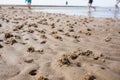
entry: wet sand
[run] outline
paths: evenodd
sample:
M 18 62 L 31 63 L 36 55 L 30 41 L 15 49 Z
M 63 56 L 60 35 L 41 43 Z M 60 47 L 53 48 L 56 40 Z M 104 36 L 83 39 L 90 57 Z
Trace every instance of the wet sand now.
M 0 7 L 0 80 L 119 80 L 120 78 L 120 19 L 104 18 L 83 17 L 77 16 L 70 16 L 62 14 L 54 14 L 38 12 L 33 12 L 24 8 L 4 7 Z
M 113 7 L 96 7 L 96 10 L 92 9 L 91 8 L 91 12 L 88 11 L 88 7 L 86 6 L 56 6 L 58 7 L 52 6 L 54 7 L 33 7 L 32 10 L 34 12 L 40 12 L 55 13 L 60 13 L 68 15 L 72 16 L 71 15 L 81 16 L 88 17 L 104 18 L 113 18 L 120 19 L 120 10 L 115 10 L 115 8 Z

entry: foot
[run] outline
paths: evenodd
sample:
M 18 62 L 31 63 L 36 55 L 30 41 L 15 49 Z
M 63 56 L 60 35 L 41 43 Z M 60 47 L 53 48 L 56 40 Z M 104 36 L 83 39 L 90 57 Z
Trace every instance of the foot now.
M 96 11 L 96 7 L 94 7 L 95 12 Z
M 115 8 L 118 9 L 118 5 L 115 5 Z
M 89 13 L 91 13 L 90 9 L 88 12 Z
M 96 7 L 94 7 L 93 8 L 96 12 Z

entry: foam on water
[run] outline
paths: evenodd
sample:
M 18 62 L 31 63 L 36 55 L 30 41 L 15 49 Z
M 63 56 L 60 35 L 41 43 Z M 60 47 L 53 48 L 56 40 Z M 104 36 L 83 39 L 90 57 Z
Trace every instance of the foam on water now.
M 35 8 L 31 11 L 36 12 L 43 12 L 54 13 L 58 13 L 70 15 L 84 16 L 93 17 L 98 17 L 102 18 L 100 17 L 105 18 L 119 18 L 120 20 L 120 11 L 117 10 L 117 12 L 114 8 L 110 7 L 106 8 L 107 7 L 96 7 L 96 11 L 92 9 L 91 12 L 88 12 L 88 8 L 86 7 L 37 7 L 39 8 Z

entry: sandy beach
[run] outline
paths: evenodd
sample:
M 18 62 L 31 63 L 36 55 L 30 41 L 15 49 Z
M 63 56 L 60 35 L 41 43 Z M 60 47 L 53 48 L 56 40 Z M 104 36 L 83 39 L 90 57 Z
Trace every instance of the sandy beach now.
M 28 8 L 8 7 L 0 7 L 0 80 L 120 80 L 120 19 L 108 18 L 97 18 L 91 17 L 73 16 L 62 14 L 47 13 L 39 12 L 31 12 L 33 11 L 26 9 Z

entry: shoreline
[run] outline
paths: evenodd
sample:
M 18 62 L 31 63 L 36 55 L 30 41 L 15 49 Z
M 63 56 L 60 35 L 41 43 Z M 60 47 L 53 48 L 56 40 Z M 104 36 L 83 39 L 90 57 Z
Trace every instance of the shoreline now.
M 81 6 L 69 5 L 31 5 L 31 7 L 89 7 L 87 6 Z M 9 4 L 11 5 L 6 4 L 8 5 L 4 4 L 0 4 L 0 6 L 7 7 L 8 6 L 9 8 L 9 6 L 22 7 L 26 7 L 26 3 L 25 5 L 17 5 L 19 4 L 15 5 L 17 4 L 11 4 L 13 5 Z M 110 6 L 106 7 L 96 6 L 94 7 L 98 7 L 99 9 L 99 7 L 104 8 L 114 8 Z
M 31 10 L 33 12 L 43 12 L 60 14 L 72 15 L 75 16 L 73 15 L 80 16 L 90 17 L 94 17 L 98 18 L 96 17 L 101 18 L 111 18 L 120 19 L 120 13 L 119 15 L 120 11 L 115 11 L 113 7 L 97 7 L 97 11 L 91 10 L 93 11 L 89 12 L 88 11 L 87 5 L 85 8 L 85 6 L 81 7 L 83 6 L 69 6 L 71 7 L 67 6 L 44 6 L 36 7 L 38 6 L 33 6 Z M 17 6 L 13 6 L 9 5 L 10 6 L 4 5 L 6 6 L 0 6 L 3 7 L 14 7 L 18 8 L 27 9 L 27 8 L 24 4 L 22 7 L 18 5 Z
M 111 18 L 120 19 L 120 13 L 119 15 L 120 11 L 117 11 L 113 8 L 115 7 L 95 7 L 97 8 L 96 11 L 92 10 L 90 11 L 92 12 L 88 12 L 88 10 L 87 6 L 61 6 L 47 5 L 37 6 L 36 4 L 34 7 L 34 5 L 30 8 L 32 8 L 31 11 L 34 12 L 43 12 L 60 14 L 73 15 L 79 16 L 92 17 L 107 18 Z M 19 5 L 15 5 L 13 6 L 9 5 L 5 5 L 0 7 L 13 7 L 27 9 L 26 5 L 21 5 L 23 6 Z

